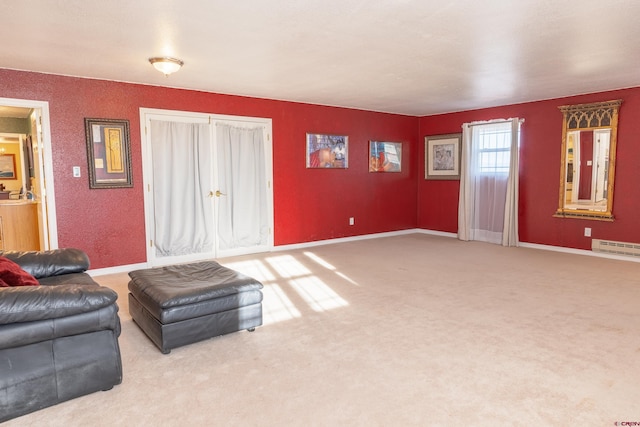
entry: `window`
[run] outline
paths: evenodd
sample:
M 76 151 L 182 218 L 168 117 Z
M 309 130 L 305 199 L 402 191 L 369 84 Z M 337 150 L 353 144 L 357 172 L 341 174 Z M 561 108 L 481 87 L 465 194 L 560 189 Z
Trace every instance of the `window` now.
M 508 174 L 510 161 L 511 133 L 511 122 L 481 125 L 476 125 L 477 135 L 478 172 L 482 175 Z

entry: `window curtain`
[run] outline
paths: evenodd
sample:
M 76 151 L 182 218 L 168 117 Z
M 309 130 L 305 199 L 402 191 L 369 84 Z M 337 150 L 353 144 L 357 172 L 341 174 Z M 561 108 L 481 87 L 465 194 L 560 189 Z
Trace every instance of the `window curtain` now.
M 518 179 L 519 139 L 520 119 L 499 120 L 501 121 L 467 123 L 463 125 L 462 142 L 461 169 L 458 221 L 458 239 L 466 241 L 475 240 L 510 246 L 518 246 Z
M 220 123 L 216 124 L 218 176 L 219 187 L 223 195 L 218 198 L 218 248 L 221 250 L 264 245 L 268 245 L 268 220 L 265 161 L 265 154 L 263 128 L 245 128 Z
M 151 120 L 151 148 L 153 159 L 154 205 L 155 227 L 154 231 L 156 252 L 157 256 L 172 256 L 194 254 L 213 251 L 214 245 L 213 212 L 211 201 L 208 196 L 211 186 L 211 152 L 210 129 L 208 124 L 185 123 Z

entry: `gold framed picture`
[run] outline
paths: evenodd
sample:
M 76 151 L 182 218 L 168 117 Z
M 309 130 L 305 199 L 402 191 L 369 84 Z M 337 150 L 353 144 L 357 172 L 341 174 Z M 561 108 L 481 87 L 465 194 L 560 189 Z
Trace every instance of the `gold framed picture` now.
M 121 188 L 132 187 L 131 154 L 129 136 L 129 120 L 85 118 L 85 126 L 90 188 Z

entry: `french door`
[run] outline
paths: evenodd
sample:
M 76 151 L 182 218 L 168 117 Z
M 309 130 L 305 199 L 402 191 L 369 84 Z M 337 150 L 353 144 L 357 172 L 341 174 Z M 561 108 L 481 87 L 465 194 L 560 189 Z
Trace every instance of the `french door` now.
M 141 109 L 141 121 L 143 132 L 143 167 L 145 186 L 145 207 L 148 263 L 152 265 L 162 265 L 241 254 L 269 251 L 273 246 L 272 219 L 271 119 L 213 115 L 162 110 Z

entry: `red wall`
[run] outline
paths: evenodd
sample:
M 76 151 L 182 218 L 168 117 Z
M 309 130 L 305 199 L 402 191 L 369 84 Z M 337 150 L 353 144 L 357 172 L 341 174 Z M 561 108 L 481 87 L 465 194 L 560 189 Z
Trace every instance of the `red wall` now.
M 634 222 L 640 207 L 638 179 L 640 175 L 640 121 L 635 119 L 640 113 L 640 88 L 630 89 L 419 118 L 347 109 L 88 79 L 84 79 L 0 69 L 0 97 L 48 101 L 50 110 L 59 247 L 80 247 L 87 251 L 95 268 L 146 262 L 139 107 L 273 118 L 273 144 L 275 245 L 280 245 L 414 228 L 420 228 L 456 233 L 459 181 L 424 181 L 424 136 L 459 132 L 463 122 L 513 117 L 523 117 L 520 170 L 520 240 L 525 242 L 584 249 L 590 249 L 590 238 L 583 237 L 585 227 L 590 227 L 594 238 L 640 242 L 640 228 Z M 620 115 L 613 214 L 617 218 L 613 223 L 553 217 L 558 201 L 562 119 L 558 105 L 603 101 L 623 98 Z M 84 117 L 126 119 L 130 120 L 134 187 L 130 189 L 88 189 Z M 305 169 L 305 136 L 307 132 L 345 134 L 349 136 L 349 168 L 344 170 Z M 371 139 L 403 142 L 403 171 L 399 173 L 368 174 L 368 143 Z M 72 178 L 72 166 L 81 166 L 82 178 Z M 348 226 L 348 217 L 355 217 L 355 226 Z
M 356 110 L 224 95 L 201 92 L 0 69 L 0 97 L 49 101 L 59 247 L 80 247 L 89 254 L 93 269 L 146 262 L 140 125 L 139 112 L 140 107 L 273 118 L 274 220 L 274 242 L 279 245 L 413 228 L 417 224 L 418 146 L 418 118 Z M 84 117 L 126 119 L 130 120 L 134 188 L 128 189 L 88 189 Z M 342 170 L 310 170 L 305 168 L 305 136 L 307 132 L 349 135 L 349 168 Z M 403 142 L 403 169 L 401 173 L 373 174 L 368 172 L 368 143 L 370 139 Z M 81 166 L 82 178 L 72 178 L 72 166 Z M 355 226 L 348 226 L 348 217 L 355 217 Z
M 519 233 L 520 241 L 524 242 L 581 249 L 591 249 L 591 238 L 584 237 L 584 227 L 591 227 L 593 238 L 633 242 L 640 242 L 640 227 L 637 220 L 640 209 L 640 187 L 637 182 L 640 175 L 640 119 L 640 87 L 622 90 L 463 112 L 424 117 L 420 118 L 419 131 L 422 145 L 425 136 L 461 132 L 461 125 L 466 122 L 499 118 L 521 117 L 525 119 L 521 132 L 520 165 Z M 623 99 L 619 119 L 615 187 L 613 205 L 614 222 L 557 218 L 553 216 L 558 206 L 561 154 L 562 115 L 557 106 L 613 100 Z M 456 233 L 459 181 L 426 181 L 420 178 L 418 188 L 418 227 Z M 424 148 L 420 150 L 420 165 L 424 164 Z

